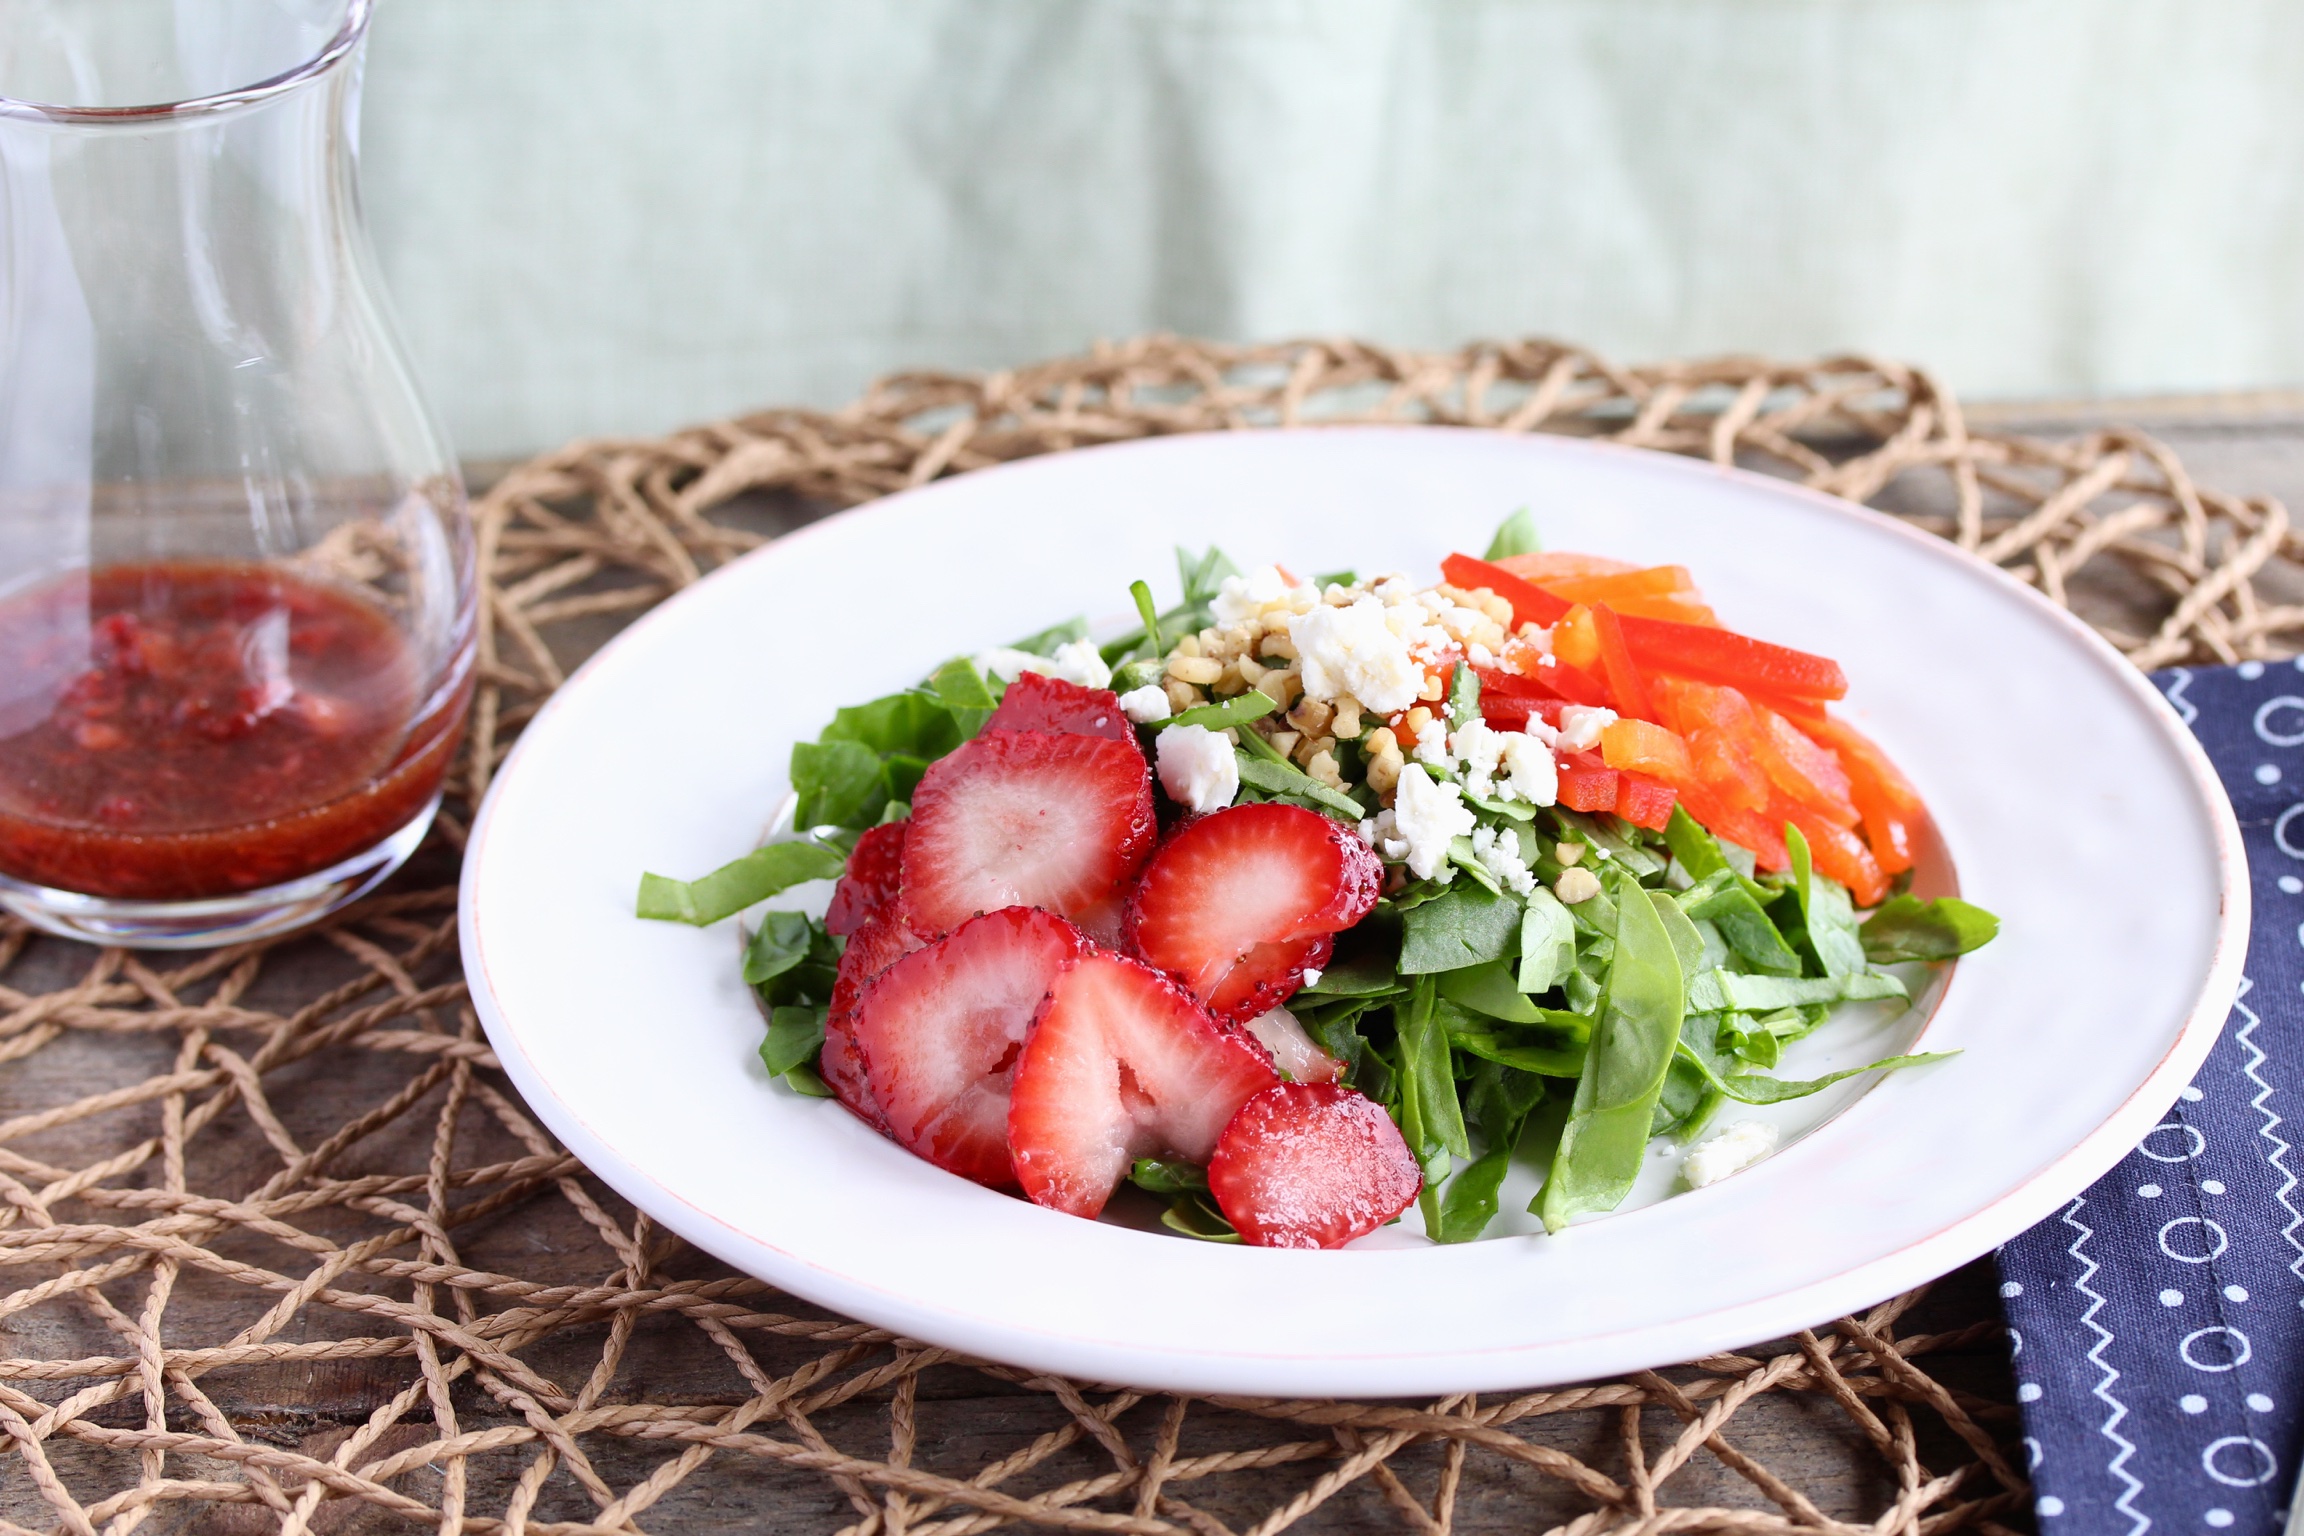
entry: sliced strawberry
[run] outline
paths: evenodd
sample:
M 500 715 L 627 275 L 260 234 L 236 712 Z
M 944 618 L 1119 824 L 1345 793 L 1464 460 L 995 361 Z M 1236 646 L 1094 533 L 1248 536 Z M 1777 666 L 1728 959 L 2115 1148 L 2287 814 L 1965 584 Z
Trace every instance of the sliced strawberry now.
M 1009 684 L 997 709 L 985 724 L 984 730 L 1026 730 L 1099 736 L 1135 745 L 1133 726 L 1120 708 L 1117 694 L 1107 689 L 1094 689 L 1044 674 L 1025 672 Z
M 1037 1010 L 1058 972 L 1090 946 L 1069 922 L 1037 908 L 1011 907 L 966 922 L 946 938 L 899 959 L 866 988 L 849 1020 L 872 1096 L 892 1138 L 935 1165 L 998 1189 L 1016 1185 L 1007 1141 L 1010 1074 Z
M 1355 1091 L 1327 1083 L 1287 1083 L 1263 1090 L 1245 1103 L 1224 1130 L 1206 1167 L 1210 1190 L 1225 1217 L 1251 1245 L 1292 1248 L 1333 1248 L 1372 1232 L 1405 1210 L 1423 1188 L 1419 1166 L 1387 1111 Z
M 865 987 L 902 956 L 921 948 L 921 941 L 906 927 L 899 912 L 888 912 L 867 921 L 849 936 L 836 974 L 826 1022 L 825 1039 L 818 1065 L 819 1074 L 843 1104 L 873 1127 L 885 1132 L 888 1127 L 870 1088 L 850 1024 L 852 1012 Z
M 1155 826 L 1148 768 L 1135 744 L 1096 736 L 1032 731 L 1000 731 L 981 734 L 929 767 L 914 792 L 912 821 L 903 852 L 903 901 L 912 926 L 926 937 L 947 933 L 978 913 L 1019 905 L 1039 907 L 1068 917 L 1086 912 L 1134 875 L 1153 845 Z
M 823 922 L 827 931 L 835 935 L 852 934 L 896 900 L 900 885 L 902 855 L 909 823 L 900 821 L 871 828 L 862 834 L 847 860 L 846 870 L 836 884 Z
M 1151 968 L 1107 951 L 1093 950 L 1060 975 L 1051 987 L 1016 1067 L 1007 1129 L 1016 1175 L 1028 1197 L 1044 1206 L 1091 1218 L 1098 1215 L 1135 1157 L 1170 1156 L 1203 1163 L 1232 1114 L 1251 1095 L 1277 1080 L 1269 1055 L 1252 1036 L 1219 1023 L 1197 999 Z
M 1130 952 L 1176 977 L 1229 1021 L 1249 1019 L 1294 994 L 1304 969 L 1325 963 L 1331 935 L 1359 921 L 1373 906 L 1384 878 L 1381 863 L 1352 829 L 1312 811 L 1275 803 L 1238 805 L 1189 821 L 1168 839 L 1148 865 L 1130 902 L 1126 937 Z

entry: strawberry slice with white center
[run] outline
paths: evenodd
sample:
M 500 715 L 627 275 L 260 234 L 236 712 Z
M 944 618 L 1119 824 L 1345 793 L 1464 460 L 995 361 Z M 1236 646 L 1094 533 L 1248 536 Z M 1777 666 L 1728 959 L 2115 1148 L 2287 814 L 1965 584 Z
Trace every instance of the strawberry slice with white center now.
M 1028 730 L 1101 736 L 1135 745 L 1134 729 L 1120 706 L 1117 694 L 1107 689 L 1094 689 L 1042 673 L 1024 672 L 1009 685 L 983 730 Z
M 850 1027 L 851 1014 L 865 987 L 899 958 L 922 947 L 897 912 L 889 911 L 870 919 L 850 934 L 839 964 L 828 1009 L 823 1047 L 817 1070 L 839 1101 L 867 1123 L 884 1132 L 888 1128 L 871 1091 Z
M 1016 1185 L 1008 1144 L 1011 1073 L 1045 995 L 1060 972 L 1090 946 L 1084 937 L 1064 919 L 1032 908 L 1012 907 L 972 919 L 945 938 L 900 958 L 867 987 L 848 1020 L 871 1093 L 893 1139 L 938 1166 L 996 1189 Z
M 897 897 L 900 885 L 902 855 L 908 830 L 907 822 L 900 821 L 871 828 L 863 833 L 848 857 L 846 869 L 836 884 L 823 922 L 827 931 L 835 935 L 853 934 L 872 918 L 889 908 Z
M 1136 1157 L 1167 1156 L 1203 1163 L 1235 1110 L 1253 1094 L 1277 1081 L 1269 1054 L 1251 1035 L 1220 1023 L 1197 999 L 1151 968 L 1108 951 L 1092 950 L 1054 980 L 1016 1067 L 1007 1126 L 1015 1173 L 1028 1197 L 1043 1206 L 1090 1218 L 1097 1216 Z
M 1344 1064 L 1329 1054 L 1314 1041 L 1301 1022 L 1286 1007 L 1275 1007 L 1247 1021 L 1243 1027 L 1261 1042 L 1272 1055 L 1276 1068 L 1294 1082 L 1333 1082 L 1343 1074 Z
M 1135 874 L 1153 845 L 1155 826 L 1148 768 L 1134 742 L 1073 733 L 1003 731 L 983 733 L 927 768 L 913 796 L 913 813 L 902 860 L 903 900 L 910 922 L 923 936 L 941 936 L 977 914 L 1017 905 L 1038 907 L 1069 917 L 1087 913 Z
M 1406 1209 L 1422 1190 L 1421 1170 L 1392 1119 L 1382 1107 L 1353 1090 L 1332 1084 L 1290 1082 L 1267 1089 L 1247 1100 L 1223 1132 L 1206 1167 L 1210 1191 L 1227 1220 L 1253 1246 L 1331 1249 L 1376 1230 Z
M 1313 811 L 1281 804 L 1247 804 L 1224 809 L 1183 824 L 1154 855 L 1130 900 L 1126 935 L 1128 951 L 1180 980 L 1225 1019 L 1244 1022 L 1295 993 L 1305 970 L 1325 964 L 1334 934 L 1361 920 L 1374 905 L 1384 877 L 1381 863 L 1354 830 Z

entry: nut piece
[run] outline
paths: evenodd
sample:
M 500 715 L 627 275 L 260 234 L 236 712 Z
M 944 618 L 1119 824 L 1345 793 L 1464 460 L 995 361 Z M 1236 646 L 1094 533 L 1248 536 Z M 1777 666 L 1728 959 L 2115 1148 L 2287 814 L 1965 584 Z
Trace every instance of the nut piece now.
M 1372 753 L 1366 762 L 1365 775 L 1368 786 L 1379 795 L 1389 795 L 1396 787 L 1401 773 L 1405 766 L 1405 759 L 1395 744 L 1388 744 L 1384 750 Z
M 1582 859 L 1587 850 L 1587 844 L 1563 841 L 1556 845 L 1554 856 L 1557 862 L 1564 866 L 1574 866 Z
M 1215 683 L 1224 671 L 1224 664 L 1208 658 L 1183 653 L 1182 646 L 1187 643 L 1197 644 L 1189 635 L 1179 646 L 1177 653 L 1170 656 L 1167 663 L 1167 672 L 1170 677 L 1186 683 L 1204 686 Z
M 1329 787 L 1341 790 L 1345 786 L 1336 760 L 1330 751 L 1322 750 L 1314 753 L 1305 767 L 1310 777 Z
M 1556 897 L 1564 904 L 1577 905 L 1590 900 L 1601 893 L 1600 879 L 1589 870 L 1581 867 L 1570 867 L 1563 870 L 1554 883 L 1553 890 Z
M 1177 678 L 1171 677 L 1164 682 L 1163 689 L 1170 704 L 1172 713 L 1179 713 L 1207 702 L 1198 688 Z

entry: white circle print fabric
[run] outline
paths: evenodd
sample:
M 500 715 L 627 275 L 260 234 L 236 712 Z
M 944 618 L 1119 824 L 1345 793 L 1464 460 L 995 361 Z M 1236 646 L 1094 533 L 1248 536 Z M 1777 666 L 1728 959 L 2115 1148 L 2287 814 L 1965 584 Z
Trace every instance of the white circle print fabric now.
M 2249 662 L 2235 667 L 2171 671 L 2154 680 L 2209 753 L 2231 795 L 2247 847 L 2257 915 L 2241 996 L 2210 1059 L 2166 1119 L 2116 1169 L 2060 1213 L 2000 1250 L 2003 1305 L 2022 1346 L 2014 1361 L 2042 1532 L 2123 1536 L 2207 1529 L 2265 1536 L 2281 1531 L 2304 1445 L 2304 1095 L 2304 664 Z M 2136 827 L 2137 879 L 2150 881 L 2153 828 Z

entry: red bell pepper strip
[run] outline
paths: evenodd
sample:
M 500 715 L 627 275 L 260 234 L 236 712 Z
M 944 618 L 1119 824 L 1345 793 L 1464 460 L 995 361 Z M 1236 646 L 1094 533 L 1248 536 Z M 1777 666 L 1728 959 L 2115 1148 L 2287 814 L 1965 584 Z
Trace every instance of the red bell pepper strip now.
M 1648 775 L 1676 785 L 1694 779 L 1691 756 L 1683 739 L 1665 727 L 1637 719 L 1621 718 L 1602 729 L 1601 748 L 1605 765 L 1625 771 Z
M 1809 699 L 1826 700 L 1842 698 L 1847 692 L 1847 679 L 1837 661 L 1757 640 L 1727 630 L 1671 621 L 1624 616 L 1620 620 L 1632 657 L 1648 670 Z
M 1686 741 L 1696 776 L 1725 811 L 1758 812 L 1765 807 L 1772 791 L 1769 778 L 1750 746 L 1758 731 L 1753 709 L 1738 690 L 1673 678 L 1658 678 L 1657 694 L 1668 722 Z
M 1844 671 L 1830 659 L 1752 639 L 1727 630 L 1668 620 L 1619 616 L 1632 658 L 1648 670 L 1817 699 L 1841 699 L 1848 689 Z M 1574 605 L 1497 565 L 1459 553 L 1441 562 L 1448 582 L 1469 591 L 1485 587 L 1512 604 L 1515 623 L 1555 624 Z
M 1850 798 L 1850 780 L 1839 759 L 1781 716 L 1765 709 L 1754 711 L 1765 743 L 1762 764 L 1772 781 L 1789 796 L 1838 826 L 1853 828 L 1860 822 L 1860 813 Z
M 1927 813 L 1917 791 L 1879 747 L 1844 722 L 1829 718 L 1806 727 L 1808 734 L 1835 750 L 1850 779 L 1851 798 L 1862 816 L 1867 841 L 1883 871 L 1892 876 L 1912 867 L 1919 828 Z
M 1579 753 L 1560 760 L 1558 767 L 1558 803 L 1572 810 L 1588 812 L 1606 812 L 1615 810 L 1619 796 L 1621 776 L 1618 771 L 1602 766 L 1596 754 Z
M 1721 804 L 1707 787 L 1683 786 L 1680 798 L 1691 814 L 1707 830 L 1752 852 L 1760 871 L 1779 871 L 1789 867 L 1788 851 L 1781 835 L 1782 822 L 1772 822 L 1766 815 Z
M 1877 906 L 1888 894 L 1888 878 L 1861 837 L 1852 829 L 1837 826 L 1787 798 L 1779 797 L 1770 807 L 1771 816 L 1796 826 L 1809 844 L 1814 868 L 1848 887 L 1857 907 Z
M 1459 553 L 1449 555 L 1442 563 L 1442 572 L 1450 584 L 1469 591 L 1486 588 L 1509 603 L 1513 608 L 1515 628 L 1529 621 L 1548 628 L 1569 610 L 1571 604 L 1544 591 L 1532 583 L 1492 563 Z
M 1669 823 L 1678 793 L 1671 785 L 1642 773 L 1626 771 L 1621 774 L 1615 813 L 1624 820 L 1650 830 L 1661 830 Z
M 1613 609 L 1603 603 L 1594 605 L 1590 610 L 1599 641 L 1601 667 L 1618 715 L 1655 723 L 1657 714 L 1646 685 L 1628 649 L 1621 621 Z
M 1827 718 L 1824 704 L 1815 700 L 1751 687 L 1745 687 L 1739 690 L 1757 707 L 1768 709 L 1793 721 L 1806 730 Z

